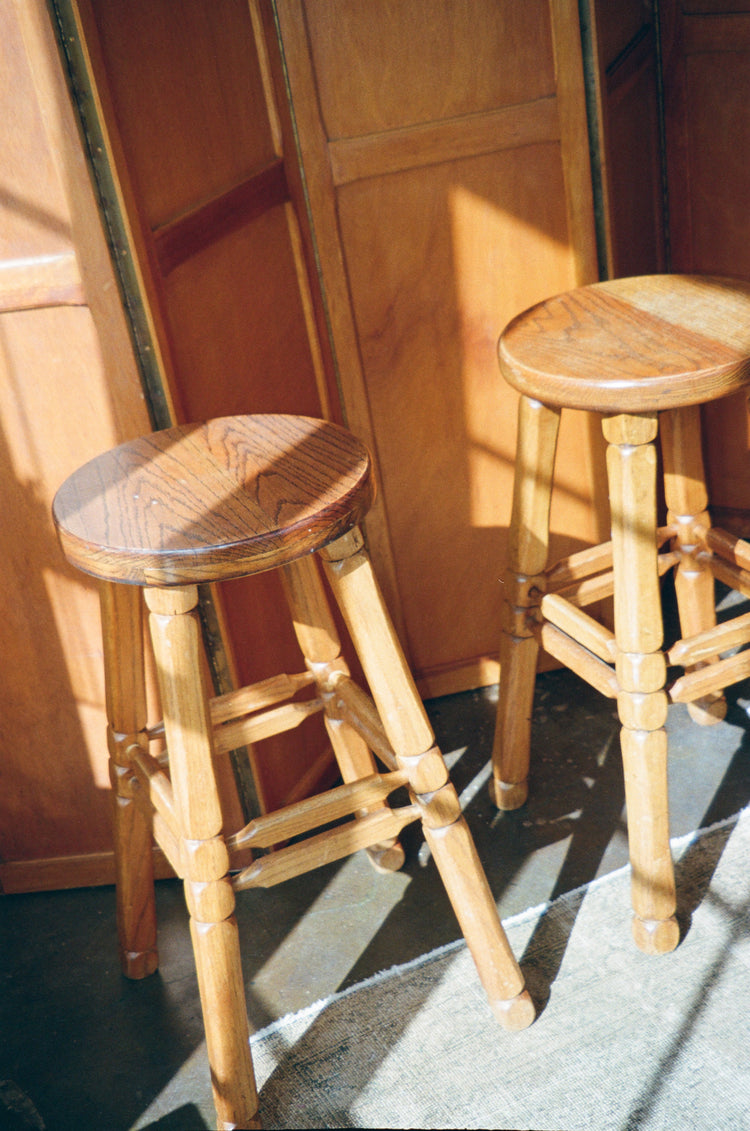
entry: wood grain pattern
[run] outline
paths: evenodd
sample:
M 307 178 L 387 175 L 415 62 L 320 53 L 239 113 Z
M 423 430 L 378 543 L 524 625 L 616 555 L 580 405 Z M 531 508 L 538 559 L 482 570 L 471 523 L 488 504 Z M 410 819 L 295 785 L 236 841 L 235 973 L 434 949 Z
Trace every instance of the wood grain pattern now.
M 510 507 L 516 395 L 497 380 L 495 346 L 500 327 L 541 295 L 597 278 L 577 5 L 568 1 L 422 0 L 415 4 L 291 0 L 277 6 L 281 34 L 347 422 L 376 454 L 380 494 L 368 520 L 368 538 L 386 599 L 423 694 L 433 695 L 493 682 L 497 679 L 496 624 L 502 598 L 494 572 L 477 570 L 476 562 L 502 560 Z M 553 527 L 558 554 L 599 539 L 598 517 L 589 502 L 601 472 L 601 441 L 583 419 L 563 423 Z M 451 547 L 435 556 L 428 547 Z
M 100 658 L 101 642 L 98 588 L 68 568 L 57 546 L 49 508 L 56 488 L 81 462 L 149 428 L 139 375 L 46 4 L 38 0 L 11 1 L 0 6 L 0 148 L 2 155 L 0 210 L 0 472 L 3 517 L 0 544 L 4 567 L 4 595 L 0 634 L 4 670 L 2 698 L 3 819 L 0 823 L 0 883 L 5 890 L 25 890 L 113 881 L 111 807 L 105 736 L 106 720 Z
M 499 348 L 501 368 L 506 379 L 524 394 L 550 404 L 606 412 L 642 413 L 704 402 L 729 395 L 750 383 L 750 284 L 727 279 L 675 276 L 649 276 L 594 285 L 551 298 L 516 318 L 503 333 Z
M 369 458 L 362 444 L 338 426 L 301 417 L 264 416 L 227 418 L 165 430 L 125 444 L 93 460 L 71 476 L 58 492 L 52 507 L 62 547 L 72 564 L 94 576 L 136 584 L 174 585 L 241 576 L 282 565 L 333 540 L 365 516 L 371 497 Z

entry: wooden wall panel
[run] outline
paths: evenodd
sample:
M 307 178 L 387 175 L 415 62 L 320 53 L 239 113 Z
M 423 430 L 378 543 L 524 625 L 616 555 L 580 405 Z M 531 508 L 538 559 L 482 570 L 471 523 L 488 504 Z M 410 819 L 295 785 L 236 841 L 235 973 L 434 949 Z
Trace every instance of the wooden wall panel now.
M 613 5 L 605 0 L 589 1 L 589 9 L 593 30 L 593 68 L 598 90 L 601 166 L 606 256 L 605 273 L 609 278 L 665 271 L 667 265 L 662 164 L 662 143 L 659 92 L 659 59 L 656 21 L 651 0 L 631 0 Z
M 750 197 L 750 169 L 746 157 L 750 143 L 750 3 L 667 0 L 661 5 L 671 244 L 674 270 L 718 273 L 750 278 L 750 243 L 747 220 Z M 739 395 L 706 407 L 704 411 L 704 435 L 712 508 L 726 522 L 746 533 L 750 532 L 750 424 L 746 398 Z
M 241 0 L 192 0 L 179 6 L 165 0 L 87 0 L 78 6 L 112 161 L 142 272 L 142 296 L 148 305 L 175 416 L 183 421 L 247 412 L 294 412 L 317 416 L 331 416 L 330 386 L 317 337 L 313 304 L 285 162 L 283 127 L 267 79 L 266 47 L 257 5 Z M 216 596 L 227 643 L 232 680 L 238 686 L 283 670 L 299 670 L 300 660 L 277 578 L 264 576 L 221 586 Z M 250 753 L 260 808 L 273 809 L 297 796 L 301 783 L 331 764 L 327 740 L 319 721 L 302 732 L 261 743 Z
M 149 427 L 139 376 L 45 4 L 26 1 L 0 5 L 0 150 L 3 154 L 0 194 L 0 481 L 3 485 L 0 545 L 4 566 L 0 646 L 3 662 L 0 734 L 0 884 L 6 892 L 113 880 L 113 870 L 97 586 L 68 568 L 56 543 L 50 512 L 52 496 L 63 479 L 83 461 Z
M 179 6 L 166 0 L 104 0 L 93 7 L 115 120 L 127 158 L 128 170 L 145 220 L 154 229 L 245 179 L 276 156 L 268 116 L 264 111 L 263 86 L 247 4 L 231 0 L 180 0 Z
M 495 346 L 499 329 L 553 278 L 564 286 L 572 284 L 564 195 L 558 145 L 549 143 L 353 182 L 339 191 L 340 226 L 377 450 L 399 591 L 413 663 L 420 673 L 447 670 L 458 660 L 494 653 L 501 602 L 497 574 L 504 550 L 503 528 L 508 523 L 514 459 L 516 395 L 498 376 Z M 526 263 L 523 277 L 508 264 Z M 565 427 L 581 427 L 573 417 Z
M 546 0 L 527 0 L 522 4 L 494 3 L 487 4 L 457 3 L 453 0 L 412 0 L 408 5 L 395 0 L 378 0 L 377 6 L 357 0 L 308 0 L 305 5 L 310 50 L 318 85 L 320 112 L 329 139 L 355 137 L 421 124 L 445 121 L 555 94 L 552 35 Z
M 382 494 L 367 529 L 382 579 L 424 694 L 433 695 L 495 681 L 500 600 L 498 577 L 503 567 L 510 501 L 515 430 L 515 398 L 501 382 L 495 354 L 496 339 L 507 320 L 535 300 L 597 276 L 577 6 L 566 2 L 435 2 L 404 5 L 291 0 L 277 7 L 279 23 L 347 421 L 376 452 Z M 564 421 L 559 489 L 553 506 L 557 550 L 573 529 L 580 543 L 598 540 L 600 519 L 591 504 L 600 464 L 585 415 Z

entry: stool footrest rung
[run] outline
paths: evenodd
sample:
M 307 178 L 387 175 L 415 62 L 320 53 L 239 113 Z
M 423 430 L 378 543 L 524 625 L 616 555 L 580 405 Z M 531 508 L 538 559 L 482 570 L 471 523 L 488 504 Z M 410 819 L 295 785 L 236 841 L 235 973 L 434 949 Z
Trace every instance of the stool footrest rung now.
M 541 627 L 539 634 L 542 646 L 547 652 L 608 698 L 616 698 L 619 691 L 619 686 L 614 669 L 575 640 L 549 622 Z
M 611 541 L 575 553 L 559 560 L 547 570 L 547 581 L 550 591 L 557 591 L 571 583 L 611 569 L 613 557 Z
M 692 702 L 713 692 L 723 690 L 750 675 L 750 651 L 744 651 L 726 659 L 717 661 L 681 676 L 668 690 L 672 702 Z
M 707 530 L 705 537 L 706 545 L 716 554 L 725 561 L 733 564 L 742 570 L 750 570 L 750 543 L 733 535 L 719 527 L 713 527 Z
M 272 813 L 255 819 L 226 841 L 230 851 L 246 847 L 255 849 L 268 848 L 380 803 L 394 790 L 406 784 L 408 778 L 404 770 L 386 774 L 374 774 L 284 807 Z
M 614 633 L 558 594 L 547 594 L 542 598 L 541 609 L 544 619 L 569 636 L 606 663 L 613 663 L 617 656 L 617 648 Z
M 360 736 L 372 752 L 391 770 L 397 770 L 397 762 L 394 750 L 387 738 L 377 709 L 370 696 L 353 680 L 344 676 L 336 682 L 334 700 L 328 707 L 328 712 L 331 717 L 349 724 Z
M 571 604 L 580 607 L 588 605 L 613 595 L 614 589 L 614 574 L 612 570 L 593 576 L 582 576 L 564 585 L 558 584 L 551 591 L 562 597 Z M 668 551 L 657 555 L 657 568 L 659 576 L 663 576 L 680 561 L 680 554 L 675 551 Z
M 223 754 L 249 743 L 253 743 L 295 728 L 311 715 L 320 712 L 323 708 L 323 701 L 317 698 L 277 706 L 253 716 L 225 723 L 214 729 L 214 750 L 217 755 Z
M 147 796 L 147 804 L 162 817 L 173 836 L 180 837 L 179 823 L 175 809 L 171 781 L 157 760 L 147 752 L 142 751 L 133 756 L 133 769 Z
M 698 663 L 715 659 L 722 653 L 741 646 L 750 642 L 750 614 L 744 614 L 731 620 L 690 637 L 677 641 L 667 653 L 668 663 L 688 667 Z
M 234 690 L 212 699 L 210 705 L 212 722 L 218 725 L 292 698 L 298 690 L 313 683 L 315 677 L 309 672 L 291 674 L 281 674 L 242 688 Z
M 723 559 L 715 553 L 709 564 L 714 577 L 725 584 L 730 588 L 740 592 L 745 596 L 750 597 L 750 572 Z
M 418 819 L 422 815 L 417 803 L 394 810 L 383 808 L 359 817 L 258 859 L 233 878 L 233 887 L 238 891 L 254 888 L 266 888 L 303 874 L 333 861 L 347 857 L 355 852 L 398 836 L 404 826 Z

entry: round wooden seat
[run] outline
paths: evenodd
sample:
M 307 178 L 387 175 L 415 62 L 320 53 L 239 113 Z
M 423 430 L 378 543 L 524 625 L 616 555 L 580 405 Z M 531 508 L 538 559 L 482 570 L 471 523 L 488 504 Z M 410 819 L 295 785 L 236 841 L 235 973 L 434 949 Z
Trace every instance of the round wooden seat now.
M 368 511 L 373 495 L 368 452 L 354 436 L 334 424 L 297 416 L 261 415 L 229 417 L 167 429 L 123 444 L 80 467 L 60 488 L 53 503 L 53 514 L 64 553 L 80 570 L 106 580 L 142 585 L 168 586 L 222 580 L 275 568 L 323 547 L 358 524 Z
M 720 278 L 691 276 L 643 276 L 590 285 L 554 297 L 527 310 L 511 322 L 499 342 L 500 365 L 506 380 L 523 394 L 551 405 L 611 413 L 644 413 L 702 403 L 729 395 L 750 383 L 750 285 Z

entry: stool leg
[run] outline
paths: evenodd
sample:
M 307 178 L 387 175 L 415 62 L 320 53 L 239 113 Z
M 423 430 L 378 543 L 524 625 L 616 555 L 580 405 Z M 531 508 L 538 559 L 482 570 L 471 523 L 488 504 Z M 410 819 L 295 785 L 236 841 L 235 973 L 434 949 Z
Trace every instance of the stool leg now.
M 497 909 L 440 752 L 434 744 L 434 736 L 382 598 L 359 532 L 355 530 L 321 552 L 336 600 L 341 608 L 388 738 L 396 754 L 399 766 L 408 773 L 411 792 L 421 808 L 425 835 L 495 1015 L 507 1029 L 519 1030 L 533 1022 L 535 1011 L 498 916 Z
M 333 697 L 334 692 L 330 684 L 330 675 L 334 670 L 349 675 L 349 668 L 341 653 L 340 639 L 323 586 L 317 563 L 311 556 L 286 565 L 280 572 L 297 639 L 310 671 L 315 675 L 319 691 L 324 701 Z M 346 721 L 332 719 L 326 714 L 325 725 L 343 782 L 352 782 L 379 772 L 374 757 L 364 741 Z M 396 837 L 366 849 L 374 868 L 384 872 L 400 870 L 405 860 L 404 852 Z
M 549 514 L 560 411 L 522 396 L 518 412 L 518 437 L 512 512 L 508 548 L 508 569 L 505 576 L 501 641 L 499 699 L 493 753 L 493 779 L 490 789 L 494 803 L 502 810 L 516 809 L 526 801 L 532 712 L 538 651 L 539 645 L 531 627 L 544 592 L 549 536 Z
M 138 786 L 132 767 L 132 755 L 148 745 L 143 731 L 147 724 L 141 595 L 139 588 L 102 582 L 100 592 L 110 767 L 114 806 L 114 847 L 116 878 L 117 919 L 121 967 L 127 978 L 140 979 L 154 972 L 158 964 L 151 821 L 132 798 Z
M 195 611 L 198 599 L 197 587 L 190 586 L 178 589 L 149 589 L 145 591 L 163 709 L 173 793 L 181 834 L 181 862 L 199 985 L 218 1125 L 220 1129 L 260 1127 L 257 1117 L 258 1102 L 252 1065 L 237 925 L 234 917 L 235 897 L 228 874 L 229 856 L 221 831 L 222 817 L 212 764 L 213 753 L 207 689 L 204 684 L 200 625 Z
M 667 716 L 666 663 L 662 650 L 663 632 L 656 545 L 656 417 L 617 416 L 603 420 L 604 435 L 608 442 L 607 465 L 611 506 L 618 680 L 621 688 L 618 697 L 632 876 L 633 932 L 637 945 L 648 954 L 672 951 L 679 941 L 679 930 L 674 915 L 676 904 L 674 874 L 670 851 L 667 787 L 667 740 L 664 724 Z
M 666 412 L 660 415 L 660 434 L 664 468 L 665 497 L 668 509 L 667 522 L 677 526 L 678 532 L 672 544 L 681 556 L 675 574 L 675 588 L 679 614 L 681 635 L 684 639 L 716 626 L 714 579 L 709 564 L 710 555 L 705 549 L 705 534 L 711 526 L 701 447 L 700 407 L 692 407 Z M 688 704 L 688 713 L 700 725 L 713 725 L 725 717 L 727 706 L 723 692 L 715 692 Z

